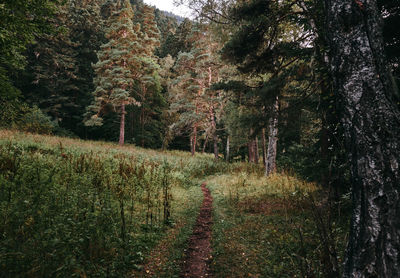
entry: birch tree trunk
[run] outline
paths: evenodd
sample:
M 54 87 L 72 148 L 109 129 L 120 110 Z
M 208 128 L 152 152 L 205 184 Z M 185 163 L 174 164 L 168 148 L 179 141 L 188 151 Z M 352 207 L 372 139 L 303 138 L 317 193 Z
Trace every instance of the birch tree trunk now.
M 265 132 L 265 128 L 263 128 L 262 131 L 262 146 L 263 164 L 265 168 L 266 166 L 266 141 Z
M 393 101 L 394 87 L 391 81 L 383 54 L 382 25 L 380 16 L 375 0 L 344 0 L 338 1 L 326 0 L 327 40 L 330 47 L 330 66 L 334 83 L 334 88 L 339 100 L 338 107 L 345 134 L 346 146 L 351 162 L 353 211 L 350 235 L 345 261 L 344 277 L 398 277 L 400 270 L 400 153 L 400 112 Z
M 218 158 L 219 153 L 218 148 L 218 140 L 216 124 L 215 118 L 215 114 L 212 105 L 210 109 L 210 114 L 212 127 L 213 141 L 214 154 L 216 161 Z
M 229 162 L 230 158 L 230 138 L 228 134 L 226 144 L 226 161 Z
M 121 113 L 120 126 L 119 141 L 119 145 L 123 146 L 122 145 L 124 144 L 125 126 L 125 105 L 124 102 L 121 106 Z
M 279 105 L 279 99 L 277 95 L 272 106 L 272 111 L 271 116 L 269 122 L 269 139 L 267 153 L 266 161 L 265 174 L 267 176 L 276 171 L 276 166 L 277 147 L 278 135 L 278 127 Z

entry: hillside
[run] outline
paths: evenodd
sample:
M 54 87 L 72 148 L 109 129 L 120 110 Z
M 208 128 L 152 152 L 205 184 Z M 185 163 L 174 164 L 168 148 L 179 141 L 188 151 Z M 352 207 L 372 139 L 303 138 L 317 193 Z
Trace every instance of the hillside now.
M 1 272 L 7 276 L 69 276 L 72 272 L 79 276 L 136 277 L 174 277 L 183 273 L 193 240 L 189 240 L 203 199 L 199 184 L 206 183 L 213 198 L 212 209 L 210 254 L 206 261 L 210 272 L 217 277 L 232 277 L 239 273 L 247 273 L 251 277 L 294 277 L 304 272 L 304 264 L 308 262 L 307 273 L 318 274 L 322 267 L 320 259 L 324 254 L 319 237 L 324 235 L 316 227 L 334 224 L 331 247 L 338 251 L 338 257 L 342 258 L 343 242 L 339 240 L 345 231 L 340 228 L 340 222 L 319 223 L 313 212 L 320 205 L 311 203 L 307 196 L 321 194 L 316 184 L 310 184 L 284 174 L 276 174 L 268 178 L 261 177 L 262 168 L 244 163 L 228 164 L 216 161 L 209 155 L 198 155 L 192 158 L 190 153 L 175 151 L 162 152 L 143 149 L 128 145 L 122 147 L 111 143 L 87 141 L 0 130 L 0 177 L 1 187 L 0 214 L 4 220 L 1 224 L 0 257 Z

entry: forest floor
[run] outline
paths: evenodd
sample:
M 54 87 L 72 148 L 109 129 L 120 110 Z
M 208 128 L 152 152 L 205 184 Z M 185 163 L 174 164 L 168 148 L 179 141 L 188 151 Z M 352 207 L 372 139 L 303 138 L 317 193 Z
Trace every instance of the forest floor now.
M 184 263 L 182 276 L 185 277 L 195 278 L 200 277 L 211 277 L 210 266 L 210 260 L 212 259 L 211 252 L 212 219 L 212 202 L 213 200 L 210 191 L 206 186 L 206 183 L 202 183 L 201 187 L 204 197 L 196 223 L 194 227 L 192 236 L 190 237 L 188 247 L 184 259 Z

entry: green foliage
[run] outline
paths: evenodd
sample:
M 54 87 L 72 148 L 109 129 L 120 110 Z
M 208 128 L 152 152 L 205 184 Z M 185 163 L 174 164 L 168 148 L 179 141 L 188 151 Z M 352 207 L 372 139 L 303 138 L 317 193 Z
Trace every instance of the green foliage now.
M 3 220 L 0 224 L 0 265 L 1 273 L 7 276 L 65 276 L 76 275 L 118 277 L 125 276 L 136 268 L 141 269 L 145 258 L 157 242 L 162 238 L 169 227 L 190 214 L 191 219 L 186 226 L 177 240 L 177 249 L 183 250 L 196 214 L 191 205 L 199 200 L 188 202 L 188 195 L 193 194 L 193 185 L 198 185 L 196 179 L 212 173 L 224 171 L 228 165 L 215 162 L 207 156 L 191 159 L 189 155 L 181 152 L 165 153 L 147 152 L 129 148 L 118 149 L 115 145 L 104 145 L 66 139 L 0 131 L 0 214 Z M 183 254 L 174 253 L 171 263 Z
M 25 63 L 25 58 L 23 54 L 28 44 L 34 42 L 34 35 L 49 30 L 49 26 L 46 25 L 46 20 L 54 11 L 54 4 L 58 1 L 42 0 L 12 0 L 5 0 L 0 5 L 0 18 L 2 18 L 0 25 L 0 65 L 1 69 L 20 69 L 24 67 Z
M 93 93 L 94 97 L 94 102 L 88 108 L 86 125 L 102 125 L 100 114 L 106 112 L 106 105 L 112 105 L 119 108 L 120 113 L 124 113 L 120 107 L 137 102 L 134 98 L 130 96 L 130 90 L 134 83 L 133 73 L 130 69 L 138 65 L 138 57 L 137 55 L 141 48 L 139 44 L 138 37 L 139 26 L 132 23 L 133 11 L 129 1 L 123 1 L 122 6 L 115 4 L 114 7 L 115 11 L 107 23 L 107 27 L 105 31 L 105 35 L 108 41 L 100 47 L 100 51 L 97 52 L 98 62 L 93 65 L 96 75 L 94 82 L 96 88 Z
M 46 25 L 47 19 L 52 16 L 54 10 L 54 3 L 59 2 L 56 0 L 7 0 L 0 3 L 0 18 L 2 19 L 0 23 L 0 98 L 3 100 L 7 98 L 14 99 L 19 95 L 19 91 L 15 87 L 10 77 L 18 70 L 22 70 L 26 64 L 26 58 L 24 54 L 28 45 L 34 42 L 35 35 L 42 34 L 46 32 L 50 32 L 53 26 Z
M 23 116 L 19 124 L 19 128 L 20 130 L 34 133 L 43 134 L 51 134 L 55 127 L 55 125 L 51 120 L 49 116 L 48 116 L 41 110 L 38 107 L 34 106 L 33 108 L 28 109 L 28 110 Z
M 160 48 L 159 52 L 159 56 L 162 58 L 170 55 L 174 58 L 176 58 L 180 52 L 189 52 L 192 47 L 193 41 L 190 41 L 189 37 L 194 24 L 189 19 L 185 19 L 177 28 L 175 34 L 172 33 L 168 35 L 163 43 Z
M 41 134 L 51 134 L 55 129 L 57 125 L 51 121 L 50 117 L 45 114 L 42 110 L 35 106 L 31 108 L 27 105 L 17 100 L 12 101 L 0 101 L 0 127 L 5 128 L 10 128 L 28 132 L 36 133 Z
M 256 176 L 245 171 L 241 171 L 237 173 L 223 175 L 210 179 L 208 184 L 211 189 L 215 202 L 213 216 L 214 220 L 213 233 L 213 258 L 212 267 L 214 274 L 219 277 L 334 277 L 329 275 L 331 270 L 330 260 L 337 262 L 336 266 L 340 266 L 343 260 L 346 241 L 342 240 L 348 235 L 348 224 L 350 208 L 348 199 L 342 200 L 328 210 L 324 207 L 330 205 L 322 201 L 314 201 L 324 199 L 326 192 L 319 192 L 316 186 L 284 174 L 274 174 L 268 178 Z

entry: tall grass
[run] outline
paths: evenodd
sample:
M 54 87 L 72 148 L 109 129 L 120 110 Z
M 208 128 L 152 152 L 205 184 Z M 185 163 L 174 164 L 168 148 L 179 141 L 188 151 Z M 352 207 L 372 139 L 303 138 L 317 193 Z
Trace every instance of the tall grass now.
M 347 233 L 348 219 L 346 215 L 332 215 L 330 210 L 326 206 L 326 194 L 317 184 L 305 182 L 299 179 L 284 173 L 276 173 L 267 178 L 258 173 L 247 169 L 236 167 L 237 171 L 209 178 L 208 183 L 215 201 L 213 215 L 214 219 L 213 234 L 213 259 L 212 268 L 216 277 L 339 277 L 340 270 L 338 267 L 342 261 Z
M 189 194 L 187 188 L 197 184 L 195 179 L 218 171 L 223 167 L 207 156 L 201 156 L 194 158 L 183 152 L 161 153 L 141 149 L 130 146 L 119 147 L 114 144 L 35 135 L 2 130 L 0 134 L 0 216 L 0 272 L 6 276 L 87 276 L 120 277 L 125 275 L 135 268 L 140 269 L 145 256 L 163 235 L 166 230 L 185 214 L 184 209 L 188 209 L 184 195 Z

